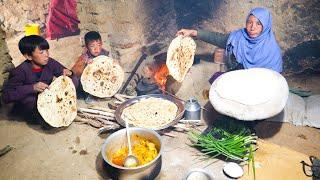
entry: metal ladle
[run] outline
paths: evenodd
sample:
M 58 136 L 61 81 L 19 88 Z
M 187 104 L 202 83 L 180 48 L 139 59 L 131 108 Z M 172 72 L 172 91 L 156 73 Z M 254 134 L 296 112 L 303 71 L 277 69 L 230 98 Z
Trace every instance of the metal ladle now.
M 124 167 L 134 167 L 138 166 L 139 162 L 137 158 L 132 154 L 131 143 L 129 131 L 129 125 L 127 120 L 125 121 L 126 129 L 126 133 L 128 142 L 128 146 L 129 152 L 127 157 L 125 158 L 124 163 Z

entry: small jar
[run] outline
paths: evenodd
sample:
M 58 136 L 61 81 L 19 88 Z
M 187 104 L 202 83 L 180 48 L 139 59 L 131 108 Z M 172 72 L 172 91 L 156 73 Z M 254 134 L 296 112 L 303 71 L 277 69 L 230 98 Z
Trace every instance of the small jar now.
M 191 97 L 187 102 L 186 100 L 185 109 L 184 118 L 187 120 L 200 120 L 201 116 L 201 107 L 196 98 L 195 97 Z
M 224 64 L 224 62 L 225 50 L 221 48 L 216 48 L 214 54 L 213 58 L 214 62 L 215 63 L 220 64 Z
M 219 71 L 222 72 L 226 72 L 227 68 L 225 62 L 226 57 L 225 54 L 225 49 L 220 48 L 216 48 L 213 56 L 214 64 L 215 62 L 218 66 L 219 64 Z

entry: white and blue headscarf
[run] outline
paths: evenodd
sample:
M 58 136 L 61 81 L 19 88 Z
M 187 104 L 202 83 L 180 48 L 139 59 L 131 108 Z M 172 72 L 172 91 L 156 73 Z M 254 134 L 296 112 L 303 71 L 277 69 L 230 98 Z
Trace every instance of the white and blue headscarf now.
M 267 9 L 263 8 L 253 8 L 247 17 L 247 21 L 250 15 L 252 15 L 259 19 L 263 26 L 263 30 L 259 36 L 254 38 L 250 38 L 245 28 L 232 32 L 229 37 L 226 45 L 227 50 L 231 50 L 235 57 L 238 63 L 241 63 L 245 69 L 249 68 L 258 67 L 264 68 L 271 69 L 278 72 L 282 72 L 282 60 L 281 51 L 279 46 L 276 41 L 272 29 L 271 31 L 272 23 L 272 17 L 270 13 Z

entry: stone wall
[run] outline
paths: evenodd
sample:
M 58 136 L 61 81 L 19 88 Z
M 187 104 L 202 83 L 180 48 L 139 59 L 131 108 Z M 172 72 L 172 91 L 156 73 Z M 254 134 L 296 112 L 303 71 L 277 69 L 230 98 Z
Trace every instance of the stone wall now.
M 178 28 L 200 28 L 227 33 L 239 28 L 244 27 L 247 14 L 252 7 L 263 6 L 269 9 L 273 16 L 273 29 L 282 50 L 285 62 L 284 67 L 286 73 L 301 72 L 308 69 L 318 72 L 320 68 L 319 44 L 320 28 L 319 17 L 319 0 L 272 0 L 268 1 L 254 0 L 249 1 L 215 0 L 191 0 L 187 3 L 183 0 L 165 0 L 157 1 L 145 0 L 125 1 L 103 0 L 77 0 L 77 7 L 78 17 L 81 22 L 79 26 L 81 31 L 81 35 L 49 41 L 51 55 L 69 68 L 82 50 L 80 38 L 89 30 L 98 30 L 102 36 L 105 48 L 111 51 L 111 55 L 122 63 L 124 67 L 130 69 L 143 51 L 149 54 L 165 51 Z M 10 55 L 15 65 L 19 64 L 23 59 L 17 48 L 17 43 L 23 35 L 23 27 L 27 22 L 39 23 L 43 33 L 45 29 L 45 22 L 48 11 L 49 0 L 42 1 L 38 0 L 33 1 L 29 0 L 5 0 L 0 2 L 0 26 L 5 32 Z M 202 42 L 197 41 L 198 46 L 197 53 L 212 53 L 215 47 Z
M 45 19 L 48 14 L 47 10 L 49 5 L 49 0 L 2 0 L 0 3 L 0 26 L 2 30 L 6 32 L 6 38 L 10 38 L 17 35 L 24 31 L 24 25 L 28 23 L 38 23 L 43 31 L 45 27 Z
M 39 24 L 42 32 L 44 32 L 45 28 L 46 17 L 48 13 L 47 11 L 49 4 L 49 0 L 4 0 L 0 2 L 0 28 L 5 32 L 5 36 L 8 49 L 9 49 L 9 53 L 12 58 L 13 64 L 16 66 L 21 63 L 24 59 L 20 53 L 18 49 L 18 42 L 24 33 L 24 28 L 25 24 L 30 23 L 35 23 Z
M 0 30 L 0 95 L 1 97 L 3 85 L 4 81 L 8 79 L 9 73 L 10 70 L 14 67 L 11 61 L 13 61 L 12 60 L 8 53 L 8 49 L 6 45 L 4 35 L 4 31 Z M 0 101 L 0 107 L 1 105 L 1 99 Z
M 319 9 L 320 5 L 320 1 L 314 0 L 295 0 L 291 1 L 285 0 L 278 0 L 262 1 L 258 0 L 252 1 L 238 1 L 226 0 L 222 1 L 218 0 L 210 1 L 209 0 L 201 1 L 192 0 L 193 5 L 183 5 L 186 9 L 188 6 L 193 7 L 192 11 L 186 11 L 178 16 L 177 22 L 182 22 L 178 25 L 181 27 L 186 27 L 201 28 L 224 33 L 228 33 L 236 29 L 244 27 L 247 14 L 251 8 L 258 7 L 265 7 L 269 9 L 273 17 L 273 30 L 282 50 L 284 62 L 284 69 L 286 74 L 295 73 L 299 73 L 308 69 L 315 71 L 320 72 L 320 44 L 320 23 L 319 19 L 320 13 Z M 212 51 L 212 46 L 202 43 L 198 43 L 203 49 L 207 48 Z M 180 3 L 179 8 L 184 4 L 182 0 L 177 0 Z M 184 20 L 187 15 L 191 21 Z M 205 8 L 203 4 L 206 4 Z

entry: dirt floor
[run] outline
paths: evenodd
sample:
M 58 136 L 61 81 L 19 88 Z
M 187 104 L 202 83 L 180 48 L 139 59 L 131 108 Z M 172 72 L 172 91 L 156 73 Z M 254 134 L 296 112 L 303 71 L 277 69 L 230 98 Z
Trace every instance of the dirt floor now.
M 62 129 L 45 130 L 41 129 L 39 125 L 32 125 L 27 123 L 19 118 L 7 116 L 6 109 L 2 108 L 0 115 L 0 148 L 10 145 L 14 148 L 8 153 L 0 157 L 0 179 L 108 179 L 108 172 L 103 167 L 103 162 L 100 152 L 100 148 L 108 134 L 97 136 L 97 129 L 84 124 L 73 123 L 68 128 Z M 273 143 L 308 156 L 311 155 L 320 157 L 320 129 L 314 128 L 297 126 L 287 123 L 279 123 L 262 121 L 255 124 L 255 129 L 258 136 L 268 142 Z M 177 136 L 176 138 L 162 136 L 165 148 L 163 153 L 162 168 L 158 179 L 181 179 L 190 168 L 197 167 L 205 168 L 214 174 L 217 179 L 229 179 L 222 173 L 221 168 L 224 163 L 220 161 L 213 166 L 209 166 L 207 162 L 197 163 L 192 156 L 192 148 L 186 145 L 188 141 L 185 134 L 174 132 Z M 316 94 L 320 94 L 320 90 L 317 82 L 320 82 L 320 77 L 316 76 L 305 79 L 302 77 L 294 77 L 288 80 L 289 85 L 295 87 L 306 88 Z
M 108 178 L 108 173 L 103 166 L 100 149 L 107 135 L 97 136 L 97 129 L 91 127 L 87 125 L 74 123 L 66 129 L 54 130 L 42 130 L 39 125 L 31 125 L 16 119 L 9 119 L 2 114 L 0 122 L 0 134 L 1 138 L 0 142 L 0 146 L 11 145 L 14 149 L 0 158 L 0 179 L 99 179 L 104 179 Z M 258 136 L 262 139 L 303 154 L 309 155 L 320 156 L 320 134 L 318 129 L 307 127 L 297 127 L 287 123 L 259 122 L 255 127 Z M 177 177 L 181 177 L 192 167 L 206 167 L 210 163 L 196 163 L 191 148 L 186 145 L 188 141 L 185 134 L 173 132 L 178 137 L 174 138 L 163 136 L 164 148 L 162 170 L 158 179 L 171 179 Z M 229 179 L 216 168 L 209 168 L 214 175 L 220 179 Z M 219 162 L 213 166 L 218 167 L 223 166 L 223 162 Z

